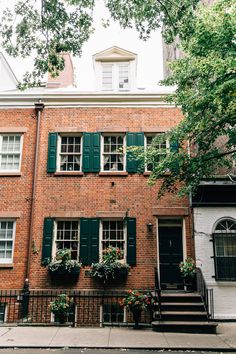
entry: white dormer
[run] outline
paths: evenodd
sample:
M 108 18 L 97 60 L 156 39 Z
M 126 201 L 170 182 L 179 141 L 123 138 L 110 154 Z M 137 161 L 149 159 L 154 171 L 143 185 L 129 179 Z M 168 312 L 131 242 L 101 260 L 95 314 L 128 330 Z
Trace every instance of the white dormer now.
M 93 55 L 93 59 L 95 72 L 95 76 L 96 86 L 97 90 L 106 91 L 128 91 L 136 89 L 136 80 L 137 54 L 123 49 L 116 46 L 112 47 Z
M 0 53 L 0 91 L 8 90 L 12 90 L 16 89 L 18 82 L 11 68 L 3 54 L 4 53 Z

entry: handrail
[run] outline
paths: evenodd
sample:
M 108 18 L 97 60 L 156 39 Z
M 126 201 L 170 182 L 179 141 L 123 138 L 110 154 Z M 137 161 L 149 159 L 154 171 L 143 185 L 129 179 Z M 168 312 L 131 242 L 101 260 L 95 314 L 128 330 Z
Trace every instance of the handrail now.
M 206 283 L 201 269 L 199 268 L 197 268 L 196 276 L 197 280 L 197 290 L 200 295 L 204 303 L 205 309 L 206 310 L 208 319 L 214 319 L 214 305 L 213 292 L 213 288 L 208 288 Z
M 160 320 L 162 316 L 161 315 L 161 290 L 159 282 L 158 273 L 158 271 L 156 267 L 154 268 L 155 274 L 155 292 L 157 300 L 158 308 L 159 318 Z

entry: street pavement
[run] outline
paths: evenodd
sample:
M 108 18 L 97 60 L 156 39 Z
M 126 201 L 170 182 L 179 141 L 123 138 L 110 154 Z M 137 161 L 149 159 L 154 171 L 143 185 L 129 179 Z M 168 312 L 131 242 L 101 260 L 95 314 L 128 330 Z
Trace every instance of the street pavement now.
M 207 334 L 171 333 L 154 332 L 150 329 L 142 329 L 136 330 L 128 328 L 81 328 L 59 327 L 36 327 L 30 326 L 0 327 L 0 348 L 92 348 L 115 349 L 115 348 L 130 349 L 181 350 L 197 350 L 202 351 L 206 350 L 219 351 L 236 351 L 236 323 L 220 323 L 218 327 L 218 335 Z

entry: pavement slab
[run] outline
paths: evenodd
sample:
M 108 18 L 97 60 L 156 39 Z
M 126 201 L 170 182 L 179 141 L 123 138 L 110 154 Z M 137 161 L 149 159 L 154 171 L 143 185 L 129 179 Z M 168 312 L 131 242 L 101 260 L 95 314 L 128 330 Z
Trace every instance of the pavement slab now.
M 150 329 L 144 330 L 135 330 L 131 329 L 127 332 L 126 328 L 120 329 L 115 329 L 115 328 L 111 331 L 109 343 L 109 347 L 113 347 L 118 348 L 120 347 L 125 348 L 164 348 L 168 347 L 168 344 L 163 334 L 164 333 L 158 333 L 154 332 Z
M 101 347 L 105 348 L 108 347 L 109 338 L 111 329 L 109 328 L 60 328 L 52 340 L 50 344 L 51 346 L 56 347 L 64 346 L 65 347 Z
M 198 349 L 196 348 L 203 349 L 201 348 L 209 349 L 209 348 L 213 350 L 218 348 L 227 349 L 231 347 L 223 341 L 218 335 L 210 334 L 204 334 L 170 333 L 164 333 L 164 335 L 170 348 L 187 348 L 192 349 L 190 348 Z

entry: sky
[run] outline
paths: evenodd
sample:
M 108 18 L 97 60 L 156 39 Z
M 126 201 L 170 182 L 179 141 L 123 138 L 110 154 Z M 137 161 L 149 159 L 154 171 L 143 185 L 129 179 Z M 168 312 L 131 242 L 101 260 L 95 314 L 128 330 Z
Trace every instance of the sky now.
M 115 45 L 135 53 L 138 53 L 139 62 L 138 79 L 138 87 L 152 88 L 163 78 L 162 61 L 162 43 L 160 31 L 153 33 L 150 39 L 145 42 L 139 39 L 139 36 L 135 29 L 121 29 L 118 23 L 114 23 L 110 18 L 109 11 L 105 8 L 103 0 L 96 0 L 96 5 L 94 13 L 94 23 L 95 31 L 91 36 L 88 42 L 85 43 L 82 50 L 83 52 L 81 58 L 73 58 L 73 63 L 75 68 L 77 80 L 89 81 L 88 72 L 90 70 L 79 70 L 82 66 L 86 68 L 85 64 L 88 59 L 93 57 L 91 55 Z M 5 56 L 16 75 L 18 79 L 21 79 L 24 72 L 32 67 L 32 58 L 24 59 L 20 58 L 16 59 L 10 57 L 4 53 Z M 13 8 L 16 0 L 0 0 L 0 15 L 6 6 Z M 110 19 L 110 25 L 107 29 L 102 26 L 101 18 Z

